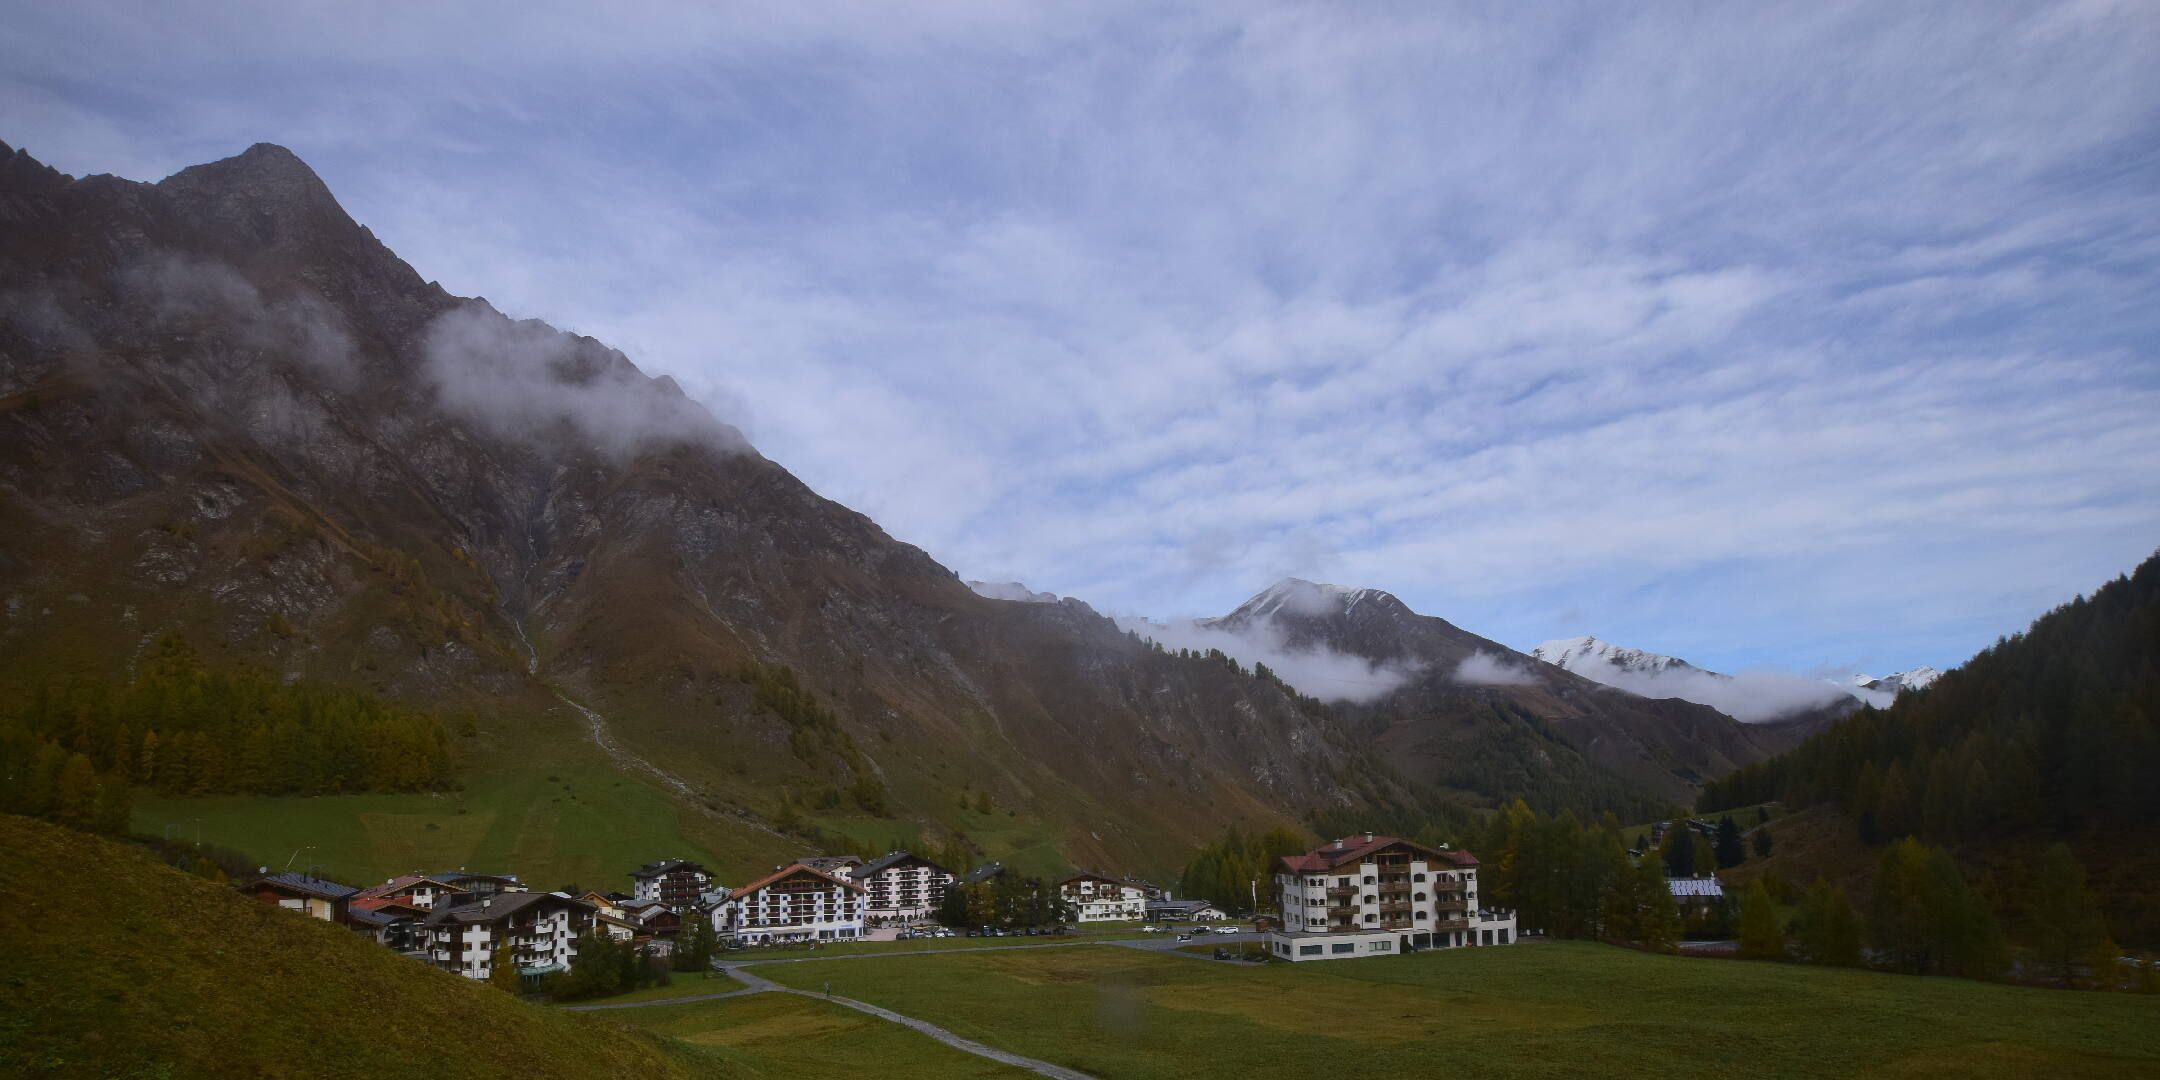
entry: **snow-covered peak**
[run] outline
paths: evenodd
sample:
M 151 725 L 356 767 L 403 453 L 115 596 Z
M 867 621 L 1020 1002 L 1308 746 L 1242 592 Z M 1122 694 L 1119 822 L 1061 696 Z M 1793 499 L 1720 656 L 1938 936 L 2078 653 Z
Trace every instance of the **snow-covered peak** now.
M 986 598 L 1026 603 L 1053 604 L 1058 603 L 1058 597 L 1053 593 L 1032 591 L 1020 582 L 987 582 L 970 580 L 964 583 L 973 591 Z
M 1238 607 L 1228 618 L 1235 621 L 1266 619 L 1278 614 L 1313 615 L 1347 614 L 1366 602 L 1381 599 L 1394 600 L 1391 595 L 1381 590 L 1316 583 L 1296 578 L 1285 578 L 1257 594 Z
M 1530 651 L 1531 656 L 1596 681 L 1607 682 L 1601 675 L 1608 673 L 1657 674 L 1679 669 L 1698 670 L 1684 661 L 1671 656 L 1615 645 L 1590 636 L 1548 640 Z
M 1854 675 L 1852 681 L 1854 686 L 1862 689 L 1888 692 L 1893 694 L 1907 690 L 1925 689 L 1943 674 L 1937 669 L 1924 665 L 1910 670 L 1879 677 L 1862 674 Z

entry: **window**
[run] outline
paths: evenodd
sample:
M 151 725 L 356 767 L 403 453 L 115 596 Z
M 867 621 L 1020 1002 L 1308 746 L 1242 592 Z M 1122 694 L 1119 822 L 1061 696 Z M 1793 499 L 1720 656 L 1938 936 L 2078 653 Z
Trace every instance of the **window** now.
M 1355 952 L 1355 942 L 1349 942 L 1347 943 L 1335 943 L 1330 946 L 1331 953 L 1336 954 L 1346 954 Z
M 1378 915 L 1371 913 L 1366 913 L 1363 920 L 1368 923 L 1376 922 L 1378 919 Z
M 1504 945 L 1509 944 L 1509 930 L 1502 927 L 1499 931 L 1499 944 Z
M 1417 883 L 1424 883 L 1427 879 L 1427 875 L 1423 873 L 1418 873 L 1414 875 L 1414 881 Z
M 1429 917 L 1429 913 L 1425 911 L 1419 911 L 1415 913 L 1415 919 L 1420 920 L 1425 920 Z
M 1299 948 L 1299 955 L 1306 956 L 1312 956 L 1319 955 L 1322 950 L 1320 945 L 1315 944 L 1313 945 L 1301 945 Z
M 1370 951 L 1375 952 L 1388 952 L 1392 950 L 1392 943 L 1384 940 L 1371 943 Z

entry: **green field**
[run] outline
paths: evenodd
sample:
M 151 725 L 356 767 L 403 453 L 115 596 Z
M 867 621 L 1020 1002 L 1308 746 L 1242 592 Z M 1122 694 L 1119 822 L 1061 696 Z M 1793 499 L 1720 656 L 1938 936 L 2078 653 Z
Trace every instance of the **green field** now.
M 692 1059 L 718 1067 L 731 1076 L 770 1077 L 875 1077 L 903 1080 L 982 1077 L 1025 1077 L 1033 1074 L 952 1049 L 898 1025 L 845 1007 L 787 994 L 768 993 L 707 1002 L 623 1011 L 612 1015 L 655 1034 L 686 1042 Z
M 939 1024 L 964 1037 L 1108 1078 L 1310 1076 L 1356 1060 L 1361 1072 L 1461 1076 L 1643 1075 L 1853 1076 L 2149 1076 L 2160 1074 L 2160 999 L 2050 991 L 1809 967 L 1665 957 L 1588 944 L 1557 943 L 1312 964 L 1231 965 L 1115 947 L 1035 950 L 760 966 L 758 974 L 791 986 L 830 990 Z
M 658 788 L 599 764 L 579 764 L 544 772 L 484 774 L 471 779 L 461 793 L 292 797 L 230 796 L 187 799 L 142 798 L 134 811 L 133 826 L 138 833 L 196 839 L 235 849 L 278 870 L 290 859 L 295 869 L 315 864 L 328 876 L 362 884 L 417 870 L 440 871 L 463 867 L 516 874 L 536 887 L 551 889 L 574 883 L 582 888 L 627 889 L 629 873 L 642 863 L 664 857 L 691 858 L 717 869 L 739 864 L 745 872 L 768 861 L 714 836 L 691 837 L 701 824 Z M 737 848 L 734 859 L 721 859 L 710 845 Z

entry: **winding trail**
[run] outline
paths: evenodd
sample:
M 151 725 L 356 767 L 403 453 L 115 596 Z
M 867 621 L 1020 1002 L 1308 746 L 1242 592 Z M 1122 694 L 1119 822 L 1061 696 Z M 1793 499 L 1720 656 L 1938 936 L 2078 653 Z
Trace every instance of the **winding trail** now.
M 603 715 L 555 689 L 558 699 L 584 717 L 594 744 L 620 768 L 644 774 L 683 799 L 691 807 L 706 816 L 720 822 L 755 829 L 786 840 L 785 833 L 745 815 L 728 813 L 708 805 L 688 782 L 621 745 L 614 737 Z

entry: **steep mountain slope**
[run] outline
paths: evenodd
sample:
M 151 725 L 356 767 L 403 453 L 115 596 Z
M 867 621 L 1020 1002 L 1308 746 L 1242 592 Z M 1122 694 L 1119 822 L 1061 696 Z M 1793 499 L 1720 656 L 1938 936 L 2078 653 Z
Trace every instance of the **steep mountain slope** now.
M 1952 846 L 1973 863 L 2004 862 L 2013 881 L 2029 871 L 2001 853 L 2032 855 L 2054 838 L 2071 841 L 2087 859 L 2121 941 L 2160 942 L 2160 866 L 2151 837 L 2160 827 L 2160 720 L 2160 553 L 2129 574 L 2042 616 L 2024 633 L 2005 638 L 1920 691 L 1900 694 L 1886 710 L 1864 710 L 1780 756 L 1745 768 L 1705 788 L 1700 805 L 1707 811 L 1775 799 L 1797 807 L 1832 803 L 1846 813 L 1862 842 L 1875 843 L 1911 834 Z
M 0 969 L 0 1073 L 16 1076 L 334 1076 L 545 1077 L 734 1075 L 717 1061 L 697 1061 L 684 1048 L 619 1025 L 520 1002 L 502 991 L 408 959 L 346 929 L 258 903 L 231 890 L 160 864 L 143 850 L 15 816 L 0 814 L 0 886 L 11 900 L 0 908 L 0 932 L 9 941 Z
M 1605 686 L 1521 654 L 1434 617 L 1417 614 L 1390 593 L 1287 579 L 1260 593 L 1212 626 L 1234 633 L 1266 633 L 1286 650 L 1323 649 L 1362 658 L 1379 670 L 1407 676 L 1407 681 L 1371 703 L 1338 707 L 1406 772 L 1490 797 L 1504 795 L 1503 788 L 1548 792 L 1554 804 L 1652 809 L 1660 802 L 1687 803 L 1700 782 L 1766 756 L 1776 744 L 1711 708 L 1677 700 L 1652 700 Z
M 1079 603 L 1017 604 L 982 598 L 926 555 L 803 485 L 677 391 L 597 342 L 504 315 L 425 281 L 343 212 L 322 182 L 289 151 L 266 145 L 149 185 L 103 176 L 75 180 L 0 146 L 0 679 L 21 686 L 59 671 L 122 668 L 161 633 L 179 630 L 210 655 L 408 698 L 479 705 L 482 753 L 508 753 L 541 724 L 575 722 L 622 765 L 703 812 L 761 830 L 775 823 L 798 832 L 797 846 L 973 832 L 988 846 L 1083 864 L 1164 868 L 1229 822 L 1280 822 L 1366 798 L 1380 773 L 1350 769 L 1360 748 L 1273 681 L 1151 649 Z M 988 820 L 954 810 L 965 794 L 987 795 L 1000 814 Z

